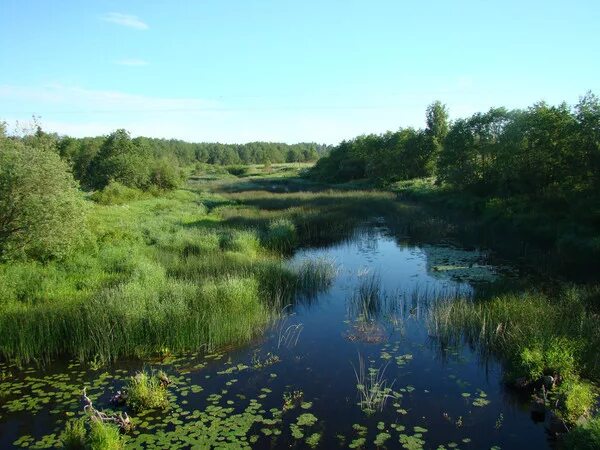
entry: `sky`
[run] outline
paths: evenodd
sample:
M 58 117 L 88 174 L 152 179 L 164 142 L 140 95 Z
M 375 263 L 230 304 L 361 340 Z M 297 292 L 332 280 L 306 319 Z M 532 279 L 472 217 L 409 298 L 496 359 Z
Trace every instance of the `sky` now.
M 575 103 L 588 89 L 600 95 L 600 0 L 524 0 L 420 1 L 396 0 L 206 0 L 190 1 L 124 0 L 0 0 L 0 120 L 27 122 L 35 114 L 46 131 L 75 136 L 103 135 L 123 127 L 134 135 L 236 143 L 260 140 L 294 143 L 304 141 L 332 144 L 365 133 L 377 133 L 409 126 L 424 127 L 424 109 L 434 100 L 445 102 L 453 119 L 498 106 L 521 109 L 538 101 Z

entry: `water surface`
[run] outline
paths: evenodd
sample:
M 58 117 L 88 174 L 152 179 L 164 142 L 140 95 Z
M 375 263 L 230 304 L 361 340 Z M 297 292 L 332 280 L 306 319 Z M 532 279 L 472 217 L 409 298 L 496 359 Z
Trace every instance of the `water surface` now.
M 407 243 L 395 237 L 381 223 L 373 223 L 356 232 L 351 239 L 327 247 L 299 250 L 289 264 L 298 264 L 305 259 L 327 258 L 336 262 L 337 276 L 329 289 L 310 298 L 300 298 L 285 310 L 284 317 L 258 340 L 240 348 L 221 351 L 215 354 L 148 362 L 129 361 L 93 370 L 74 363 L 55 363 L 44 371 L 0 365 L 0 448 L 26 446 L 44 448 L 54 445 L 66 419 L 81 414 L 80 389 L 87 385 L 97 408 L 110 409 L 109 399 L 131 374 L 143 367 L 161 368 L 172 376 L 173 407 L 166 412 L 137 416 L 138 427 L 127 443 L 132 448 L 208 448 L 215 445 L 233 448 L 252 446 L 258 448 L 309 447 L 330 448 L 397 448 L 526 449 L 549 448 L 544 426 L 531 420 L 527 402 L 503 385 L 501 368 L 497 362 L 483 359 L 467 346 L 443 348 L 427 329 L 428 305 L 439 298 L 474 294 L 491 283 L 501 281 L 510 269 L 489 266 L 487 253 L 441 245 Z M 357 384 L 365 384 L 361 371 L 390 388 L 385 403 L 368 408 L 361 400 Z M 364 297 L 373 299 L 365 308 Z

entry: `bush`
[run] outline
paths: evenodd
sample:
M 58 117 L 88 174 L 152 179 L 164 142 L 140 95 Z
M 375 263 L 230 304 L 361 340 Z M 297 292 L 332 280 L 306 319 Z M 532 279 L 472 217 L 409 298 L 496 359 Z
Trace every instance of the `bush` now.
M 104 189 L 95 192 L 91 195 L 91 199 L 103 205 L 113 205 L 126 203 L 132 201 L 141 199 L 145 197 L 145 194 L 140 190 L 126 186 L 117 181 L 111 181 Z
M 560 402 L 559 413 L 568 423 L 575 423 L 582 418 L 589 418 L 593 409 L 596 404 L 596 394 L 593 385 L 587 382 L 576 380 L 569 380 L 560 386 L 558 394 Z
M 85 227 L 86 204 L 65 162 L 51 149 L 26 145 L 20 142 L 2 138 L 0 142 L 0 259 L 19 259 L 27 257 L 43 260 L 54 258 L 63 258 L 82 242 L 82 231 Z
M 165 159 L 161 159 L 156 161 L 151 168 L 150 173 L 149 184 L 161 190 L 173 190 L 177 188 L 181 180 L 179 172 L 176 166 L 171 162 Z
M 518 356 L 518 360 L 514 363 L 517 376 L 523 376 L 529 380 L 535 381 L 544 375 L 559 376 L 564 379 L 570 378 L 575 372 L 575 345 L 570 341 L 564 338 L 552 338 L 545 344 L 537 343 L 524 348 Z
M 266 236 L 266 245 L 275 250 L 283 252 L 289 251 L 297 245 L 297 233 L 296 228 L 293 222 L 287 219 L 275 219 L 269 224 Z
M 563 447 L 569 450 L 596 450 L 600 448 L 600 416 L 589 420 L 582 425 L 576 427 L 564 436 Z

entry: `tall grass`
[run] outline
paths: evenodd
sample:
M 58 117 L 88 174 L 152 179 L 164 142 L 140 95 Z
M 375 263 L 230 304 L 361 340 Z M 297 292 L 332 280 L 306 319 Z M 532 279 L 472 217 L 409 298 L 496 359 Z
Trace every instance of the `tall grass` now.
M 486 301 L 457 300 L 437 303 L 433 308 L 429 320 L 430 333 L 438 338 L 443 346 L 466 340 L 486 355 L 494 355 L 505 363 L 507 381 L 534 386 L 544 385 L 552 389 L 550 395 L 555 413 L 568 423 L 574 423 L 590 416 L 596 404 L 596 388 L 584 379 L 600 382 L 600 362 L 597 357 L 600 344 L 600 331 L 597 298 L 599 290 L 590 288 L 563 288 L 560 292 L 550 295 L 535 293 L 501 295 Z
M 314 263 L 301 267 L 292 267 L 285 263 L 279 252 L 261 246 L 260 232 L 247 227 L 240 229 L 225 223 L 219 214 L 209 214 L 200 200 L 211 196 L 182 191 L 115 205 L 98 204 L 93 209 L 91 232 L 94 238 L 82 252 L 64 261 L 44 264 L 26 262 L 0 266 L 0 357 L 22 363 L 33 361 L 45 362 L 58 355 L 73 355 L 82 360 L 112 360 L 125 356 L 142 357 L 157 353 L 189 351 L 245 342 L 255 337 L 296 293 L 325 288 L 332 276 L 324 264 Z

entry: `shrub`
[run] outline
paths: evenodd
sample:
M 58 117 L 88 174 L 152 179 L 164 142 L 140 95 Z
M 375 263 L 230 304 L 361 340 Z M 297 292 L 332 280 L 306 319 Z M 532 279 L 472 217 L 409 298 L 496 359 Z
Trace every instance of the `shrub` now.
M 0 139 L 0 259 L 16 259 L 27 257 L 38 259 L 62 258 L 71 252 L 82 240 L 82 231 L 85 227 L 86 205 L 76 183 L 66 165 L 55 152 L 50 149 L 26 145 L 20 142 L 7 139 Z
M 558 393 L 560 401 L 559 413 L 567 422 L 574 423 L 583 418 L 588 418 L 596 404 L 596 394 L 593 385 L 587 382 L 576 380 L 569 380 L 561 385 Z
M 169 406 L 169 399 L 165 381 L 166 377 L 162 371 L 157 373 L 149 373 L 145 371 L 139 372 L 131 378 L 125 389 L 126 396 L 125 397 L 127 405 L 136 411 L 143 411 L 149 409 L 164 409 Z
M 173 190 L 177 188 L 180 182 L 180 174 L 177 168 L 173 163 L 166 159 L 161 159 L 156 161 L 155 161 L 150 170 L 149 184 L 156 187 L 161 190 Z
M 145 195 L 141 190 L 126 186 L 117 181 L 112 180 L 103 190 L 94 192 L 91 196 L 92 200 L 104 205 L 112 205 L 121 204 L 136 200 L 142 199 Z
M 564 437 L 563 443 L 565 448 L 569 450 L 596 450 L 600 448 L 600 417 L 596 417 L 573 429 L 568 433 Z
M 513 370 L 516 376 L 523 376 L 532 381 L 538 380 L 541 376 L 546 375 L 559 376 L 564 379 L 570 378 L 575 372 L 575 345 L 567 339 L 563 338 L 550 338 L 546 344 L 536 343 L 530 344 L 521 351 L 517 359 L 513 364 Z

